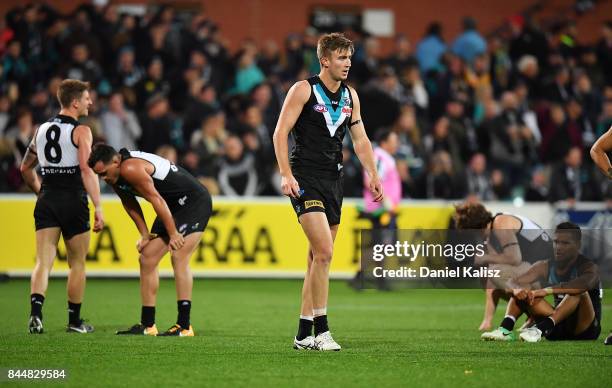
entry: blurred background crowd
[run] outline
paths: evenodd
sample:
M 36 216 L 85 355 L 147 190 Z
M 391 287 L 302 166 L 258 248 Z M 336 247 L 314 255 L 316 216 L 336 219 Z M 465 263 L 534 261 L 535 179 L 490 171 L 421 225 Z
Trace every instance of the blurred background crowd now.
M 91 127 L 96 139 L 114 146 L 157 153 L 188 169 L 215 194 L 231 196 L 280 195 L 280 181 L 273 149 L 272 136 L 285 94 L 295 81 L 319 72 L 316 45 L 320 33 L 312 28 L 287 36 L 283 47 L 271 42 L 240 41 L 238 50 L 230 50 L 220 27 L 203 13 L 184 18 L 169 6 L 151 7 L 145 15 L 121 14 L 116 7 L 84 4 L 69 14 L 62 14 L 45 3 L 13 8 L 0 21 L 0 192 L 26 192 L 18 167 L 35 128 L 59 111 L 55 90 L 64 77 L 91 82 L 94 104 L 89 116 L 81 121 Z M 417 42 L 398 34 L 392 54 L 383 56 L 379 40 L 360 31 L 345 31 L 356 45 L 348 81 L 360 95 L 364 123 L 371 139 L 385 129 L 397 133 L 397 143 L 392 146 L 401 176 L 404 198 L 505 200 L 546 201 L 598 201 L 612 198 L 612 187 L 590 160 L 589 150 L 594 141 L 612 125 L 612 20 L 602 23 L 599 40 L 589 45 L 578 44 L 575 22 L 561 20 L 545 28 L 524 15 L 509 16 L 505 30 L 485 36 L 479 31 L 477 19 L 463 18 L 463 32 L 446 42 L 441 24 L 432 22 Z M 360 166 L 347 135 L 344 152 L 345 196 L 361 197 L 363 188 Z

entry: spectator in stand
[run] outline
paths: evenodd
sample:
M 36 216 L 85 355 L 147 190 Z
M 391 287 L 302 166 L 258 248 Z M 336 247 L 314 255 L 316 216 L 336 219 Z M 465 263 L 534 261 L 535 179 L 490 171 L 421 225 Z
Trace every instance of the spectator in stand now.
M 433 22 L 428 27 L 424 38 L 417 44 L 416 55 L 421 71 L 424 75 L 432 71 L 441 71 L 441 56 L 448 50 L 442 38 L 442 26 L 437 22 Z
M 225 155 L 222 161 L 218 176 L 218 180 L 221 191 L 225 195 L 234 197 L 241 196 L 253 196 L 258 194 L 259 185 L 255 159 L 252 154 L 245 152 L 244 146 L 239 137 L 232 135 L 225 139 L 224 145 L 225 151 Z
M 570 206 L 574 206 L 577 201 L 597 201 L 601 199 L 601 193 L 597 193 L 592 174 L 592 168 L 583 166 L 582 159 L 583 154 L 581 148 L 577 147 L 572 147 L 567 153 L 564 159 L 553 167 L 550 181 L 551 185 L 550 189 L 549 198 L 550 202 L 567 201 Z
M 466 63 L 471 64 L 475 57 L 486 52 L 487 48 L 486 42 L 477 29 L 476 21 L 470 17 L 465 17 L 463 20 L 463 33 L 456 38 L 452 45 L 452 52 L 462 58 Z
M 490 185 L 489 177 L 486 168 L 486 159 L 483 153 L 477 153 L 472 156 L 466 172 L 466 176 L 467 196 L 475 196 L 480 201 L 490 201 L 496 199 Z
M 107 110 L 101 114 L 100 119 L 104 136 L 107 144 L 118 150 L 125 147 L 129 150 L 137 150 L 136 145 L 143 133 L 135 113 L 125 107 L 122 95 L 118 90 L 110 95 Z

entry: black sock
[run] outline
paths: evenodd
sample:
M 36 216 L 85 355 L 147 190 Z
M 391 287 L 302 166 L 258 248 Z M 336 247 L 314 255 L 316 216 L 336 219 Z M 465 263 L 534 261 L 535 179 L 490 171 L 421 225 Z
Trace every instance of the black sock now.
M 190 319 L 191 301 L 187 300 L 178 300 L 177 303 L 178 312 L 177 323 L 182 329 L 188 330 L 190 325 Z
M 40 318 L 42 321 L 42 309 L 45 298 L 44 296 L 40 294 L 34 293 L 35 294 L 31 294 L 31 316 L 36 316 Z
M 145 326 L 146 327 L 150 327 L 154 325 L 155 323 L 155 306 L 142 306 L 141 313 L 141 324 Z
M 554 328 L 555 324 L 554 320 L 550 317 L 548 317 L 539 321 L 536 325 L 537 328 L 544 334 L 548 333 L 550 330 Z
M 313 324 L 313 320 L 311 320 L 300 318 L 299 322 L 298 331 L 296 338 L 298 340 L 302 340 L 307 337 L 311 335 L 312 335 Z
M 69 324 L 75 325 L 79 325 L 81 323 L 80 316 L 81 303 L 75 304 L 77 303 L 71 303 L 69 300 L 68 302 Z
M 322 333 L 329 331 L 327 319 L 327 315 L 321 315 L 323 316 L 318 316 L 314 317 L 314 328 L 315 336 L 317 336 Z
M 500 326 L 505 329 L 509 331 L 512 331 L 515 325 L 515 320 L 509 317 L 505 317 L 502 321 L 501 325 Z

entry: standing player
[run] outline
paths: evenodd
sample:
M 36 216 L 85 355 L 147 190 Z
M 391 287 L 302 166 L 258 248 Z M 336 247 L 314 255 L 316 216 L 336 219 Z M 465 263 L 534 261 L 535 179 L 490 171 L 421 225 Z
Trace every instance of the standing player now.
M 88 92 L 89 84 L 77 80 L 67 79 L 60 84 L 57 95 L 61 108 L 59 114 L 40 126 L 34 136 L 26 152 L 20 168 L 25 182 L 38 197 L 34 212 L 36 235 L 36 264 L 31 277 L 31 315 L 29 321 L 29 333 L 43 333 L 42 308 L 48 284 L 48 278 L 56 255 L 58 240 L 62 234 L 66 246 L 68 263 L 70 268 L 67 284 L 69 322 L 67 328 L 68 332 L 87 333 L 94 331 L 93 327 L 84 323 L 80 316 L 80 311 L 86 283 L 85 260 L 89 245 L 90 235 L 89 211 L 87 196 L 88 192 L 95 207 L 94 231 L 99 232 L 104 224 L 100 199 L 99 179 L 86 164 L 91 151 L 92 135 L 90 128 L 77 122 L 80 116 L 87 116 L 88 110 L 92 103 Z M 38 163 L 41 167 L 42 179 L 41 183 L 35 170 Z
M 606 153 L 612 151 L 612 126 L 608 131 L 601 136 L 593 145 L 590 151 L 590 154 L 593 160 L 602 172 L 610 179 L 612 179 L 612 165 L 608 156 Z M 612 345 L 612 333 L 610 333 L 604 342 L 607 345 Z
M 191 256 L 200 241 L 212 212 L 212 200 L 207 190 L 191 175 L 185 170 L 154 154 L 123 149 L 118 152 L 107 144 L 96 144 L 93 148 L 88 164 L 107 184 L 111 185 L 119 197 L 127 213 L 132 219 L 141 235 L 137 247 L 139 254 L 142 305 L 141 314 L 141 322 L 124 331 L 116 334 L 156 335 L 165 336 L 195 336 L 190 321 L 191 302 L 193 279 L 189 264 Z M 178 315 L 176 324 L 163 333 L 159 334 L 155 324 L 155 308 L 157 292 L 159 287 L 158 265 L 161 259 L 170 250 L 176 285 Z M 140 196 L 151 203 L 157 215 L 149 233 L 140 205 L 134 196 Z
M 361 121 L 359 100 L 355 90 L 345 84 L 351 64 L 351 56 L 354 50 L 352 42 L 339 33 L 326 34 L 318 42 L 317 53 L 321 67 L 319 75 L 297 82 L 289 91 L 283 106 L 273 137 L 276 156 L 279 164 L 283 194 L 289 196 L 303 230 L 309 242 L 308 266 L 303 285 L 300 321 L 298 333 L 294 340 L 294 349 L 341 350 L 340 346 L 333 339 L 328 328 L 327 309 L 329 278 L 329 267 L 332 259 L 333 245 L 340 221 L 342 198 L 342 141 L 346 132 L 350 130 L 355 151 L 370 178 L 369 188 L 376 202 L 383 200 L 382 186 L 376 170 L 372 148 Z M 289 161 L 288 150 L 288 135 L 293 128 L 296 143 Z M 311 336 L 313 325 L 315 337 Z
M 497 284 L 488 281 L 485 292 L 486 296 L 484 318 L 478 330 L 490 330 L 496 307 L 500 298 L 508 299 L 510 295 L 505 292 L 506 287 L 505 282 L 511 278 L 527 271 L 533 262 L 553 258 L 553 249 L 552 240 L 546 231 L 529 219 L 523 216 L 503 213 L 493 215 L 480 203 L 469 202 L 456 207 L 455 218 L 457 229 L 479 230 L 483 232 L 483 237 L 487 242 L 487 254 L 475 258 L 475 265 L 488 265 L 500 270 L 502 274 L 501 279 L 496 280 Z

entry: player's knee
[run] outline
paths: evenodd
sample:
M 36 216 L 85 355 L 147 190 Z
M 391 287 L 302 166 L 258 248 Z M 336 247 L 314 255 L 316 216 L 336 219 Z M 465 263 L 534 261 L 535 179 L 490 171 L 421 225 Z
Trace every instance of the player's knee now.
M 315 262 L 318 264 L 329 265 L 332 259 L 332 256 L 333 250 L 332 246 L 325 246 L 320 248 L 313 252 L 313 262 Z
M 139 257 L 139 262 L 140 268 L 145 270 L 154 269 L 155 267 L 156 266 L 152 264 L 153 262 L 153 260 L 149 257 L 146 256 L 142 254 Z

